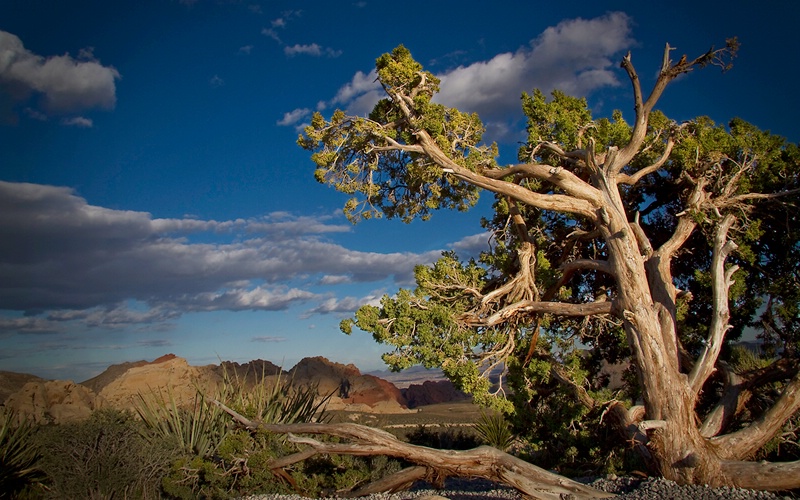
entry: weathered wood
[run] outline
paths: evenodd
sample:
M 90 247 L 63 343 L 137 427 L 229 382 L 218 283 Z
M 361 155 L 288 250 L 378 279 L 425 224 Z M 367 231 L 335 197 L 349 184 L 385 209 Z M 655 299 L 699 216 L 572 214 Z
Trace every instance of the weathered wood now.
M 550 472 L 490 446 L 482 446 L 469 450 L 441 450 L 405 443 L 386 431 L 352 423 L 328 424 L 318 423 L 266 424 L 249 420 L 217 400 L 208 399 L 250 430 L 260 429 L 289 435 L 289 441 L 310 446 L 318 454 L 344 454 L 364 456 L 383 455 L 403 459 L 418 466 L 368 485 L 352 494 L 357 495 L 369 494 L 381 491 L 396 491 L 410 486 L 417 479 L 423 478 L 439 482 L 448 477 L 482 478 L 509 486 L 532 498 L 546 500 L 559 500 L 568 495 L 575 500 L 597 498 L 607 498 L 615 496 Z M 271 468 L 280 468 L 314 455 L 305 451 L 274 461 Z M 294 434 L 328 435 L 346 439 L 351 443 L 328 443 Z

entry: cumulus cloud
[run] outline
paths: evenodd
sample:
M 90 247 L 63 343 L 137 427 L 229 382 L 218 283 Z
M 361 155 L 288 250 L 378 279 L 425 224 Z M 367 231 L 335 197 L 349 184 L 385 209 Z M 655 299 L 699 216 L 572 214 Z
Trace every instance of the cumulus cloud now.
M 490 250 L 490 242 L 493 234 L 486 232 L 480 233 L 465 237 L 458 241 L 450 245 L 450 248 L 456 252 L 462 258 L 477 257 L 483 252 Z
M 0 303 L 6 311 L 26 314 L 22 317 L 0 316 L 0 332 L 43 333 L 57 331 L 67 325 L 109 329 L 140 325 L 152 330 L 174 321 L 184 313 L 206 311 L 282 311 L 296 304 L 315 303 L 329 298 L 313 290 L 314 286 L 379 281 L 393 278 L 398 285 L 411 281 L 415 265 L 434 261 L 440 253 L 384 253 L 356 251 L 324 239 L 326 235 L 351 231 L 351 225 L 336 223 L 331 214 L 314 217 L 275 212 L 258 218 L 221 221 L 190 219 L 159 219 L 146 212 L 115 210 L 91 205 L 69 188 L 0 181 Z M 194 243 L 191 236 L 214 234 L 216 243 Z M 330 304 L 316 308 L 320 313 L 335 310 Z
M 91 49 L 83 49 L 76 59 L 68 54 L 46 57 L 35 54 L 25 48 L 20 38 L 10 32 L 0 31 L 0 93 L 4 94 L 14 103 L 29 103 L 40 112 L 48 114 L 63 114 L 95 108 L 113 109 L 116 102 L 116 80 L 120 79 L 119 71 L 110 66 L 104 66 L 95 59 Z
M 440 94 L 435 98 L 444 104 L 490 117 L 500 117 L 519 108 L 519 98 L 522 92 L 538 88 L 546 92 L 557 88 L 571 95 L 584 96 L 599 88 L 619 85 L 614 57 L 632 45 L 630 18 L 621 11 L 588 20 L 579 18 L 563 21 L 554 27 L 550 27 L 530 43 L 530 47 L 523 47 L 513 53 L 498 54 L 490 60 L 459 67 L 439 76 L 442 81 Z
M 322 301 L 315 307 L 307 311 L 303 317 L 309 317 L 316 314 L 338 314 L 344 316 L 350 316 L 359 308 L 364 305 L 379 305 L 382 294 L 375 293 L 360 298 L 348 296 L 342 298 L 330 297 Z
M 631 18 L 622 12 L 614 12 L 592 19 L 570 19 L 548 28 L 528 44 L 513 52 L 498 54 L 490 59 L 456 67 L 436 75 L 441 80 L 440 93 L 434 98 L 437 102 L 466 111 L 479 113 L 487 127 L 487 135 L 493 139 L 508 135 L 518 120 L 522 118 L 519 101 L 522 92 L 538 88 L 546 92 L 558 89 L 575 96 L 586 96 L 601 88 L 620 85 L 616 57 L 635 43 L 631 35 Z M 345 108 L 350 114 L 366 115 L 383 95 L 374 70 L 369 73 L 357 72 L 349 82 L 342 86 L 333 98 L 318 105 L 318 109 L 334 106 Z

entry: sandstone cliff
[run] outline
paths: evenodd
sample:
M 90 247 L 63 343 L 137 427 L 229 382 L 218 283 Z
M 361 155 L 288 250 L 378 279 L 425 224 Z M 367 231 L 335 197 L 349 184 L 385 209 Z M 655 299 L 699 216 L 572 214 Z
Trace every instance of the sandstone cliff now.
M 93 410 L 106 406 L 132 410 L 139 395 L 159 395 L 164 399 L 172 398 L 179 404 L 190 404 L 194 402 L 197 389 L 212 393 L 225 379 L 243 382 L 249 387 L 261 382 L 271 383 L 279 377 L 296 385 L 317 384 L 320 396 L 332 395 L 327 409 L 367 413 L 404 413 L 411 407 L 464 399 L 464 395 L 455 390 L 450 382 L 442 381 L 417 384 L 401 390 L 392 383 L 373 375 L 361 374 L 356 366 L 332 362 L 322 357 L 305 358 L 287 372 L 268 361 L 256 360 L 246 363 L 223 362 L 218 365 L 192 366 L 183 358 L 169 354 L 151 361 L 136 361 L 113 365 L 99 375 L 80 384 L 69 381 L 47 381 L 31 375 L 0 372 L 0 387 L 6 391 L 5 406 L 21 415 L 31 417 L 37 422 L 61 423 L 88 417 Z
M 212 392 L 221 381 L 221 377 L 207 367 L 191 367 L 185 359 L 170 354 L 157 359 L 152 362 L 130 368 L 119 376 L 105 385 L 99 392 L 99 396 L 103 398 L 114 407 L 128 409 L 133 409 L 139 394 L 146 395 L 157 394 L 166 400 L 173 399 L 180 405 L 187 405 L 194 402 L 198 388 L 205 392 Z
M 5 406 L 21 417 L 28 417 L 36 423 L 46 424 L 50 423 L 59 424 L 86 418 L 95 410 L 109 404 L 90 389 L 70 381 L 44 381 L 40 380 L 26 383 L 22 388 L 7 398 L 5 402 Z

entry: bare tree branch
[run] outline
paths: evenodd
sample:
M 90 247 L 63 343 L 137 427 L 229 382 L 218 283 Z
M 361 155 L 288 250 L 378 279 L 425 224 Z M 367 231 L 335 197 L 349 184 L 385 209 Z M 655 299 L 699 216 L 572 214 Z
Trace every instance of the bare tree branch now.
M 772 407 L 748 426 L 736 432 L 715 437 L 711 439 L 719 451 L 722 458 L 736 458 L 744 456 L 751 456 L 779 431 L 781 427 L 788 418 L 800 409 L 800 371 L 798 371 L 784 389 L 780 397 Z M 795 476 L 795 488 L 800 487 L 800 476 Z
M 725 334 L 731 327 L 728 322 L 730 315 L 728 293 L 733 282 L 732 275 L 739 267 L 734 265 L 725 270 L 725 262 L 729 254 L 738 247 L 733 241 L 727 239 L 728 232 L 735 220 L 733 215 L 727 214 L 717 228 L 715 233 L 711 267 L 712 287 L 712 319 L 706 344 L 700 357 L 694 366 L 689 376 L 690 389 L 697 395 L 713 370 L 720 352 Z

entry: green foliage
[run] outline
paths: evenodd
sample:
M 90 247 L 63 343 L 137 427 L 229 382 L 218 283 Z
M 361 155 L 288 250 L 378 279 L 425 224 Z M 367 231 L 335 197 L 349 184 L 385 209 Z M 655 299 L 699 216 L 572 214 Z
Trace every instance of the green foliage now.
M 429 219 L 432 211 L 441 208 L 466 210 L 478 201 L 478 189 L 466 183 L 445 176 L 442 168 L 417 150 L 420 142 L 417 130 L 424 129 L 433 141 L 442 148 L 454 163 L 474 171 L 493 164 L 497 153 L 496 146 L 479 146 L 484 128 L 477 114 L 468 114 L 430 102 L 431 98 L 438 90 L 438 79 L 421 68 L 404 47 L 399 46 L 392 53 L 381 56 L 376 64 L 380 80 L 390 95 L 405 92 L 414 96 L 411 102 L 397 99 L 383 99 L 376 106 L 368 118 L 347 116 L 340 110 L 335 111 L 328 122 L 317 112 L 298 140 L 300 146 L 313 153 L 311 157 L 316 165 L 315 179 L 351 196 L 344 206 L 345 213 L 351 221 L 385 215 L 390 218 L 397 217 L 408 223 L 416 218 Z M 386 150 L 390 147 L 401 146 L 391 151 Z
M 24 490 L 33 490 L 40 486 L 45 474 L 40 469 L 41 454 L 33 444 L 33 436 L 35 428 L 28 420 L 20 419 L 12 412 L 3 408 L 0 412 L 0 498 L 15 498 Z
M 144 498 L 161 498 L 161 480 L 168 472 L 170 463 L 176 455 L 176 442 L 165 440 L 149 440 L 144 437 L 145 429 L 131 414 L 117 410 L 105 409 L 96 411 L 86 421 L 39 428 L 36 434 L 36 445 L 42 456 L 41 467 L 47 476 L 47 489 L 46 498 Z
M 533 95 L 522 93 L 522 108 L 528 118 L 528 144 L 535 145 L 541 142 L 551 142 L 560 145 L 566 149 L 573 149 L 578 146 L 579 136 L 582 132 L 591 122 L 591 115 L 585 98 L 575 98 L 555 89 L 552 94 L 553 100 L 548 102 L 545 95 L 538 89 L 534 89 Z M 535 151 L 522 148 L 520 152 L 520 161 L 527 161 L 531 159 L 531 155 Z M 535 154 L 545 154 L 544 163 L 550 163 L 556 161 L 553 153 L 542 153 L 536 150 Z
M 230 416 L 214 405 L 198 390 L 195 404 L 189 408 L 179 408 L 172 399 L 142 397 L 138 411 L 157 439 L 170 439 L 179 443 L 183 455 L 172 464 L 170 473 L 163 481 L 163 489 L 169 496 L 177 498 L 225 498 L 258 492 L 269 493 L 290 493 L 287 484 L 273 474 L 268 467 L 270 461 L 282 455 L 293 453 L 296 449 L 284 443 L 284 439 L 262 431 L 252 432 L 234 427 Z M 253 385 L 246 376 L 231 375 L 226 372 L 217 399 L 249 419 L 268 424 L 285 424 L 327 420 L 325 408 L 331 395 L 319 397 L 317 384 L 298 386 L 280 376 L 268 377 L 263 372 Z
M 165 399 L 161 393 L 152 393 L 148 395 L 140 395 L 135 409 L 144 423 L 152 432 L 153 441 L 165 439 L 175 441 L 185 454 L 206 457 L 211 456 L 228 433 L 232 425 L 229 416 L 216 406 L 208 404 L 206 397 L 199 389 L 192 405 L 188 407 L 179 406 L 171 391 Z
M 285 445 L 281 439 L 261 431 L 253 433 L 243 429 L 236 429 L 227 434 L 212 457 L 205 457 L 194 455 L 185 455 L 173 462 L 170 473 L 162 480 L 163 491 L 172 498 L 190 499 L 199 498 L 228 498 L 257 493 L 291 493 L 290 489 L 272 473 L 268 466 L 270 461 L 285 453 L 291 453 L 293 449 Z
M 514 442 L 516 438 L 511 429 L 509 424 L 501 413 L 494 412 L 492 413 L 483 412 L 480 419 L 474 426 L 477 433 L 482 440 L 489 445 L 504 451 L 508 450 Z
M 418 425 L 415 429 L 407 434 L 405 438 L 410 444 L 438 449 L 461 450 L 466 450 L 474 448 L 480 444 L 479 436 L 462 428 L 447 426 L 443 428 L 423 425 Z

